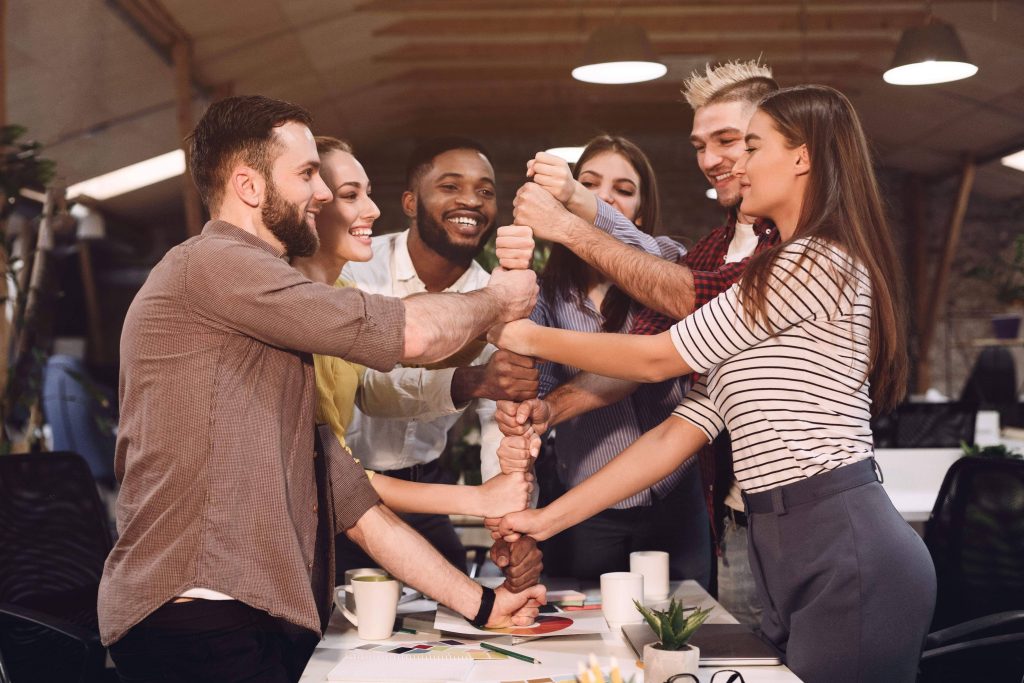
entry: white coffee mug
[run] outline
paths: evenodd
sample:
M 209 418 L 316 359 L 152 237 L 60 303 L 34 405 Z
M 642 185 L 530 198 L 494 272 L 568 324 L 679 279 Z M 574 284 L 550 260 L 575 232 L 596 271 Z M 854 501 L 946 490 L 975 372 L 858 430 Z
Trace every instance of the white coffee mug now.
M 352 583 L 355 576 L 368 575 L 387 576 L 387 572 L 383 569 L 379 568 L 355 568 L 344 571 L 344 585 L 337 587 L 335 604 L 341 609 L 346 609 L 352 613 L 356 613 L 356 602 L 353 590 Z M 343 596 L 343 602 L 337 600 Z
M 656 601 L 666 599 L 669 593 L 669 553 L 662 551 L 635 551 L 630 554 L 630 572 L 643 574 L 644 580 L 644 599 Z
M 611 572 L 600 575 L 602 610 L 605 620 L 611 624 L 635 623 L 642 620 L 642 616 L 634 604 L 634 600 L 643 604 L 644 590 L 644 578 L 642 574 L 631 572 Z
M 357 607 L 355 615 L 347 608 L 342 608 L 345 617 L 357 627 L 359 638 L 365 640 L 383 640 L 392 636 L 400 592 L 400 583 L 395 579 L 387 576 L 373 575 L 361 575 L 353 577 L 352 586 Z

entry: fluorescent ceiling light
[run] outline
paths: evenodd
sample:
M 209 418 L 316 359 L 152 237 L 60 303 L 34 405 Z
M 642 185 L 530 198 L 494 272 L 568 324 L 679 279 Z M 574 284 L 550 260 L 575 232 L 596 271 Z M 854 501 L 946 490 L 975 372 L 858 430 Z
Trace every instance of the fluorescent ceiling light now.
M 705 195 L 708 199 L 717 200 L 717 192 L 715 188 L 708 188 L 705 193 Z
M 573 164 L 577 163 L 585 148 L 586 147 L 579 146 L 571 147 L 556 147 L 545 150 L 548 153 L 559 157 L 563 159 L 568 163 Z
M 186 168 L 184 154 L 180 148 L 171 152 L 152 158 L 70 186 L 67 190 L 67 197 L 71 200 L 83 195 L 100 201 L 112 198 L 183 174 Z
M 1001 163 L 1006 166 L 1024 172 L 1024 149 L 1004 157 L 1001 159 Z
M 949 82 L 971 77 L 978 71 L 978 67 L 970 62 L 953 26 L 942 22 L 934 21 L 928 25 L 904 29 L 895 52 L 891 67 L 882 76 L 887 83 L 898 85 L 923 85 Z

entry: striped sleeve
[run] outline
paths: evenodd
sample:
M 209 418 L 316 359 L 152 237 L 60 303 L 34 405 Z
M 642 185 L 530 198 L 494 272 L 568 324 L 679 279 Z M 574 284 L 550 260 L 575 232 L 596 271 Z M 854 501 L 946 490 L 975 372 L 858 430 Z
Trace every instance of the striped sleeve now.
M 681 356 L 694 371 L 704 373 L 740 352 L 805 321 L 833 320 L 853 312 L 853 296 L 850 288 L 843 286 L 844 272 L 849 275 L 855 287 L 865 286 L 867 279 L 863 272 L 852 267 L 850 258 L 834 247 L 813 239 L 801 239 L 792 242 L 782 249 L 770 275 L 770 290 L 767 297 L 768 325 L 747 321 L 737 283 L 670 329 L 671 340 Z
M 673 415 L 689 422 L 702 431 L 710 442 L 716 438 L 719 433 L 725 429 L 725 423 L 711 399 L 708 393 L 706 376 L 702 376 L 687 394 L 673 412 Z

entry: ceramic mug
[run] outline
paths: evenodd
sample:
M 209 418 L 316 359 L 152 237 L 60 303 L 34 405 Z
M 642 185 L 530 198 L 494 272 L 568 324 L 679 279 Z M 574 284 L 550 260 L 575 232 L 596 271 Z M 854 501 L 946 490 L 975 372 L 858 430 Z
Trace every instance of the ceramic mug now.
M 636 551 L 630 553 L 630 572 L 643 574 L 644 580 L 644 599 L 650 601 L 664 600 L 669 594 L 669 553 L 662 551 Z
M 612 572 L 601 574 L 600 581 L 602 608 L 603 615 L 609 624 L 617 624 L 634 623 L 642 621 L 643 617 L 636 608 L 634 600 L 643 605 L 644 591 L 644 577 L 641 573 L 627 572 Z
M 357 607 L 355 613 L 342 607 L 342 612 L 349 621 L 357 627 L 359 638 L 363 640 L 382 640 L 391 637 L 395 621 L 401 587 L 397 580 L 386 575 L 365 574 L 353 577 L 351 585 Z
M 347 609 L 349 612 L 356 613 L 356 601 L 352 586 L 353 579 L 357 576 L 368 575 L 387 576 L 387 572 L 383 569 L 379 568 L 355 568 L 344 571 L 344 585 L 337 587 L 335 604 L 341 609 Z M 338 599 L 343 597 L 343 601 Z

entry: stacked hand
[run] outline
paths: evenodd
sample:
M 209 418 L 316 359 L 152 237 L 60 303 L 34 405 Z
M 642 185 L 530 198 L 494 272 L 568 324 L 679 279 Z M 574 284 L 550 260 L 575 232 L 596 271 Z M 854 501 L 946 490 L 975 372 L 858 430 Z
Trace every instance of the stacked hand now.
M 529 626 L 534 622 L 539 611 L 539 606 L 546 603 L 546 588 L 542 585 L 533 585 L 520 592 L 514 592 L 503 586 L 499 586 L 495 591 L 495 600 L 491 615 L 486 625 L 489 628 L 500 628 L 514 625 L 519 626 Z
M 522 471 L 498 474 L 480 485 L 481 503 L 481 511 L 484 517 L 500 517 L 510 512 L 520 511 L 528 507 L 535 477 L 532 472 Z
M 536 280 L 536 274 L 531 270 L 509 270 L 499 267 L 492 272 L 487 288 L 495 293 L 499 301 L 503 302 L 505 309 L 501 320 L 508 322 L 520 319 L 529 316 L 534 307 L 539 291 Z

